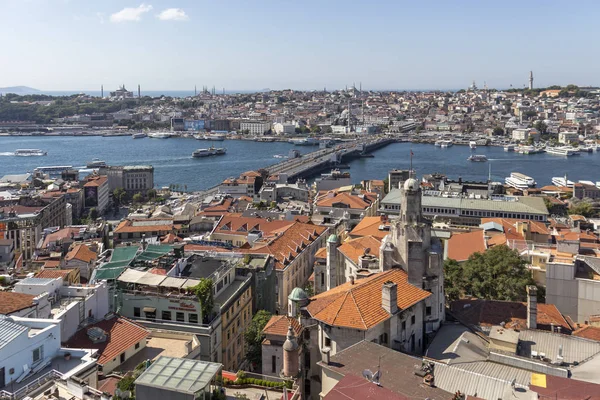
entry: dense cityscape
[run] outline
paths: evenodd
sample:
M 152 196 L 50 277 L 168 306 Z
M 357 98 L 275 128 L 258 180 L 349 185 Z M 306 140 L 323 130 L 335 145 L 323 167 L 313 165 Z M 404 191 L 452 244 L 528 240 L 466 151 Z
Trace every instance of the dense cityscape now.
M 506 3 L 428 4 L 377 0 L 372 4 L 324 2 L 318 4 L 179 1 L 177 8 L 146 4 L 106 2 L 10 2 L 1 5 L 4 64 L 0 63 L 0 400 L 197 400 L 499 400 L 600 400 L 600 95 L 589 38 L 597 27 L 578 23 L 593 14 L 596 5 Z M 544 46 L 524 45 L 533 34 L 544 35 Z M 549 29 L 549 21 L 561 20 L 561 29 Z

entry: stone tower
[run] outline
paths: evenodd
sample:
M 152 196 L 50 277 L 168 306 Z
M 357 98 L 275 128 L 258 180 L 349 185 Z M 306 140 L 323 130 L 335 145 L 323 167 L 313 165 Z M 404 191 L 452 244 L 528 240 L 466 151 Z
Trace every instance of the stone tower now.
M 390 234 L 384 238 L 380 252 L 380 270 L 388 270 L 390 262 L 401 268 L 407 273 L 409 283 L 415 286 L 431 292 L 432 296 L 426 299 L 426 312 L 425 319 L 427 331 L 437 330 L 445 317 L 444 307 L 443 274 L 442 250 L 441 243 L 438 238 L 432 238 L 432 231 L 431 222 L 422 216 L 421 201 L 422 194 L 419 182 L 412 177 L 405 181 L 401 188 L 401 213 L 400 218 L 392 222 Z
M 533 77 L 533 73 L 534 72 L 530 71 L 529 84 L 529 89 L 532 90 L 533 88 L 533 83 L 534 79 Z
M 333 288 L 337 286 L 337 278 L 338 252 L 337 248 L 339 245 L 339 237 L 335 234 L 331 234 L 327 240 L 326 249 L 327 249 L 326 272 L 326 284 L 325 291 Z
M 288 331 L 286 340 L 283 345 L 284 354 L 283 355 L 283 375 L 287 377 L 296 377 L 299 373 L 299 345 L 295 336 L 293 330 L 292 326 L 290 324 Z

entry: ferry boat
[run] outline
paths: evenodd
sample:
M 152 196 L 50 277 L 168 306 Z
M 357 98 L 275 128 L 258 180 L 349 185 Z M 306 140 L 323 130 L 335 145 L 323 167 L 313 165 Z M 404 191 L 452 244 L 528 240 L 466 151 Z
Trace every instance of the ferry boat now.
M 566 175 L 565 177 L 553 177 L 551 180 L 554 185 L 560 187 L 570 187 L 572 188 L 574 184 L 574 182 L 567 179 Z
M 563 146 L 565 147 L 547 147 L 545 151 L 549 154 L 563 156 L 568 156 L 579 155 L 579 152 L 575 149 L 571 147 Z
M 14 153 L 15 156 L 46 156 L 48 151 L 44 151 L 39 149 L 16 149 Z
M 505 178 L 505 182 L 507 185 L 520 190 L 525 190 L 529 188 L 532 188 L 536 186 L 536 182 L 533 178 L 518 172 L 512 172 L 510 177 Z
M 596 150 L 595 149 L 593 146 L 589 145 L 580 145 L 576 150 L 579 152 L 583 152 L 592 153 Z
M 140 133 L 136 133 L 132 134 L 132 138 L 134 139 L 138 139 L 147 137 L 148 136 L 147 134 L 143 132 L 138 132 Z
M 437 147 L 441 147 L 441 144 L 442 140 L 438 140 L 436 141 L 435 141 L 434 145 Z
M 441 143 L 440 144 L 441 148 L 448 148 L 452 146 L 453 146 L 453 142 L 450 140 L 443 140 L 439 142 Z
M 94 158 L 92 161 L 87 163 L 86 166 L 88 168 L 95 168 L 106 167 L 107 165 L 106 161 L 101 160 L 97 158 Z
M 516 148 L 516 145 L 511 143 L 504 146 L 504 151 L 509 152 L 514 152 Z
M 152 132 L 154 133 L 149 133 L 148 136 L 150 138 L 163 139 L 167 139 L 171 137 L 171 133 L 167 132 Z
M 203 148 L 195 150 L 192 154 L 192 157 L 196 158 L 200 158 L 205 157 L 216 155 L 222 155 L 226 154 L 226 148 L 216 148 L 211 146 L 210 148 Z
M 472 150 L 477 148 L 477 146 L 476 141 L 470 141 L 469 144 L 470 149 L 472 149 Z
M 488 159 L 486 155 L 471 155 L 471 156 L 467 158 L 467 160 L 475 162 L 483 162 L 488 161 Z

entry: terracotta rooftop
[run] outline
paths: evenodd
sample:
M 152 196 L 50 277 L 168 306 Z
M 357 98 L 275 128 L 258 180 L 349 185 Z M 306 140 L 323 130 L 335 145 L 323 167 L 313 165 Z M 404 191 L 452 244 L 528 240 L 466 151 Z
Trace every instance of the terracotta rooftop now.
M 33 300 L 36 296 L 32 295 L 13 292 L 0 291 L 0 314 L 8 315 L 33 306 Z
M 43 245 L 44 248 L 48 246 L 49 244 L 60 240 L 64 240 L 73 241 L 72 237 L 78 236 L 80 231 L 80 227 L 66 227 L 47 235 L 44 240 Z
M 73 270 L 69 269 L 43 269 L 34 277 L 39 278 L 48 278 L 50 279 L 61 278 L 65 279 Z
M 277 316 L 272 316 L 263 329 L 263 334 L 268 335 L 273 335 L 285 337 L 287 334 L 289 326 L 291 325 L 293 329 L 296 336 L 300 335 L 302 330 L 302 326 L 296 318 L 289 317 L 284 315 L 275 315 Z
M 136 225 L 137 220 L 132 220 L 126 219 L 121 222 L 114 231 L 116 233 L 123 233 L 146 232 L 153 232 L 170 231 L 175 228 L 177 228 L 177 225 L 175 225 L 170 221 L 165 219 L 161 219 L 155 220 L 158 224 L 152 224 L 153 219 L 145 219 L 143 224 Z M 168 221 L 165 225 L 164 221 Z
M 365 254 L 366 249 L 369 249 L 371 254 L 378 258 L 379 254 L 379 249 L 381 245 L 381 241 L 378 239 L 371 236 L 364 236 L 366 237 L 361 237 L 344 242 L 338 249 L 345 257 L 351 260 L 354 264 L 358 266 L 359 262 L 359 257 Z
M 217 226 L 214 230 L 214 234 L 227 234 L 243 236 L 247 236 L 250 231 L 261 231 L 263 236 L 270 236 L 273 232 L 290 226 L 294 224 L 294 221 L 276 220 L 270 221 L 264 218 L 246 217 L 228 215 L 223 217 L 219 222 Z
M 96 176 L 94 177 L 88 177 L 88 181 L 89 182 L 85 183 L 84 187 L 96 187 L 101 186 L 109 180 L 106 176 Z
M 600 327 L 594 326 L 590 326 L 588 325 L 576 330 L 572 333 L 572 335 L 584 338 L 593 340 L 600 341 Z
M 122 317 L 114 316 L 110 319 L 99 322 L 88 326 L 76 332 L 74 336 L 66 343 L 66 347 L 77 348 L 98 349 L 99 353 L 98 364 L 103 365 L 111 361 L 123 352 L 149 336 L 150 332 L 132 321 Z M 88 337 L 87 330 L 93 327 L 98 327 L 107 333 L 107 337 L 105 342 L 95 343 Z
M 523 302 L 517 302 L 479 299 L 463 299 L 451 302 L 450 307 L 452 314 L 463 323 L 475 326 L 486 326 L 499 325 L 504 321 L 506 328 L 519 329 L 527 329 L 527 303 Z M 550 330 L 551 324 L 561 327 L 561 333 L 569 334 L 573 329 L 554 304 L 537 303 L 537 329 L 544 330 Z
M 364 217 L 354 228 L 349 234 L 352 237 L 368 236 L 372 236 L 381 240 L 391 232 L 388 230 L 380 230 L 379 228 L 383 225 L 389 227 L 389 221 L 382 221 L 380 217 Z
M 320 237 L 329 228 L 322 226 L 293 222 L 293 225 L 288 227 L 276 237 L 265 242 L 255 242 L 255 247 L 247 251 L 251 253 L 266 254 L 271 254 L 274 258 L 274 266 L 276 269 L 283 270 L 307 247 Z
M 327 196 L 317 201 L 317 206 L 322 207 L 334 207 L 334 205 L 341 204 L 346 205 L 350 209 L 366 209 L 371 205 L 371 201 L 363 199 L 357 195 L 352 195 L 346 192 L 338 193 L 331 197 Z
M 325 247 L 321 247 L 315 254 L 315 259 L 325 259 L 327 256 L 327 248 Z
M 399 309 L 403 310 L 430 296 L 430 293 L 410 284 L 406 272 L 400 269 L 393 269 L 365 278 L 343 284 L 325 292 L 312 297 L 307 309 L 312 317 L 329 325 L 364 330 L 369 329 L 390 318 L 390 314 L 382 308 L 382 288 L 384 283 L 391 281 L 397 284 L 397 304 Z
M 465 261 L 473 254 L 477 252 L 482 253 L 486 251 L 486 245 L 484 237 L 485 234 L 483 230 L 477 230 L 472 232 L 453 234 L 447 242 L 447 254 L 448 258 L 458 261 Z
M 90 263 L 97 259 L 97 254 L 88 248 L 90 247 L 83 244 L 77 244 L 66 254 L 65 259 L 67 262 L 72 260 L 76 260 L 81 261 L 86 263 Z

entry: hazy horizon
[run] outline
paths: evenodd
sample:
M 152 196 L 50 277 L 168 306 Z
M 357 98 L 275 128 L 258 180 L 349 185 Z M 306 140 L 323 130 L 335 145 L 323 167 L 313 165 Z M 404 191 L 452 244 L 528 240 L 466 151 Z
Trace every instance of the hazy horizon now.
M 203 2 L 184 0 L 83 2 L 79 0 L 0 0 L 3 18 L 0 33 L 5 39 L 2 49 L 7 61 L 0 65 L 0 87 L 27 86 L 45 91 L 98 91 L 103 83 L 105 91 L 114 90 L 123 83 L 132 91 L 139 84 L 147 91 L 178 91 L 215 85 L 217 91 L 259 91 L 263 88 L 304 90 L 341 89 L 354 83 L 370 90 L 455 90 L 468 87 L 474 81 L 481 87 L 504 89 L 521 88 L 528 83 L 529 70 L 534 72 L 534 87 L 574 84 L 584 86 L 596 84 L 596 55 L 589 43 L 600 29 L 585 23 L 600 5 L 592 1 L 534 3 L 510 0 L 497 4 L 468 0 L 459 4 L 441 1 L 418 3 L 384 0 L 351 3 L 339 1 L 290 3 L 267 0 L 249 3 L 238 0 L 227 2 Z

